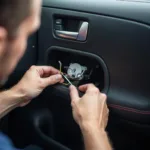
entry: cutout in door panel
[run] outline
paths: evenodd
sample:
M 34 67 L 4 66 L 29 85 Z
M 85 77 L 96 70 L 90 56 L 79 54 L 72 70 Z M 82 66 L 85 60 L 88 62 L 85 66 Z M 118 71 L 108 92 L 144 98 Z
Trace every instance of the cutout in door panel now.
M 59 69 L 59 61 L 63 62 L 62 63 L 62 71 L 63 73 L 67 73 L 67 69 L 71 69 L 71 71 L 74 71 L 70 68 L 66 68 L 66 66 L 68 66 L 71 64 L 77 64 L 80 68 L 80 64 L 82 66 L 85 66 L 86 69 L 82 79 L 80 80 L 81 79 L 73 80 L 72 78 L 72 83 L 77 87 L 84 84 L 91 83 L 95 84 L 101 91 L 107 92 L 108 88 L 108 72 L 105 64 L 101 58 L 96 55 L 84 52 L 74 50 L 70 49 L 63 48 L 57 47 L 53 47 L 49 49 L 48 49 L 46 57 L 46 64 L 49 65 L 54 66 L 54 67 Z

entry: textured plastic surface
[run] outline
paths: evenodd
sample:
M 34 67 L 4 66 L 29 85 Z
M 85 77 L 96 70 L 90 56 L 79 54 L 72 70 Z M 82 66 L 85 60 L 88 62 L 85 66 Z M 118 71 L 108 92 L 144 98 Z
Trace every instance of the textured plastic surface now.
M 84 52 L 89 52 L 97 55 L 101 57 L 104 61 L 108 68 L 109 72 L 110 80 L 110 84 L 108 94 L 108 102 L 110 106 L 112 111 L 118 116 L 128 120 L 145 123 L 149 123 L 150 117 L 149 113 L 150 107 L 150 85 L 149 87 L 150 79 L 150 73 L 149 68 L 150 58 L 149 60 L 150 52 L 150 26 L 145 24 L 118 18 L 110 17 L 101 15 L 84 13 L 66 10 L 57 9 L 53 8 L 43 8 L 42 25 L 39 31 L 39 64 L 44 64 L 45 53 L 48 48 L 52 46 L 57 46 L 66 48 L 77 49 Z M 52 21 L 55 14 L 59 15 L 68 16 L 68 15 L 77 18 L 84 18 L 88 20 L 89 24 L 89 33 L 87 38 L 87 42 L 82 43 L 66 40 L 56 39 L 53 35 L 53 25 Z
M 54 0 L 44 0 L 43 2 L 43 6 L 55 8 L 60 8 L 65 9 L 91 13 L 104 15 L 111 16 L 115 16 L 121 18 L 126 18 L 131 20 L 135 20 L 140 22 L 144 22 L 148 24 L 150 24 L 150 3 L 143 2 L 137 1 L 132 2 L 121 0 Z

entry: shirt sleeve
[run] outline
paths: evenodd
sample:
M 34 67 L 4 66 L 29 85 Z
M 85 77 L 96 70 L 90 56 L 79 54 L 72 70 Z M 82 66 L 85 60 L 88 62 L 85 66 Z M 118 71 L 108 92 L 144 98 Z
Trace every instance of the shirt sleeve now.
M 0 133 L 0 150 L 16 150 L 18 149 L 14 148 L 13 144 L 9 138 L 5 135 L 2 133 Z

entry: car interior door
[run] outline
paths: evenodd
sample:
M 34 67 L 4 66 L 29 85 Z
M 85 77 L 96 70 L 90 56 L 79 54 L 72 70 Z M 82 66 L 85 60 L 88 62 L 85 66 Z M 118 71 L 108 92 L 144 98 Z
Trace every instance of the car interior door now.
M 8 88 L 16 84 L 28 68 L 32 65 L 48 65 L 53 66 L 68 74 L 73 84 L 77 86 L 87 83 L 92 83 L 100 89 L 100 91 L 106 93 L 108 97 L 107 101 L 110 111 L 109 121 L 107 129 L 109 137 L 113 144 L 114 149 L 121 150 L 146 149 L 149 144 L 148 140 L 150 133 L 150 70 L 150 0 L 91 0 L 44 0 L 42 8 L 42 23 L 40 28 L 37 33 L 30 38 L 27 51 L 25 55 L 10 78 L 5 88 Z M 67 84 L 58 84 L 49 87 L 38 97 L 34 100 L 28 106 L 14 110 L 7 118 L 6 124 L 4 125 L 5 131 L 12 139 L 16 147 L 23 148 L 30 144 L 35 144 L 49 150 L 84 150 L 83 139 L 79 128 L 73 119 L 72 115 L 72 111 L 70 103 L 69 89 Z

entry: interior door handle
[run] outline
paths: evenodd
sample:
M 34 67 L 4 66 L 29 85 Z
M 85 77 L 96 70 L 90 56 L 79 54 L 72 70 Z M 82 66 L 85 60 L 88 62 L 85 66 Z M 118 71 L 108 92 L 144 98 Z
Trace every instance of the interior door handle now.
M 77 40 L 78 34 L 80 33 L 76 32 L 72 32 L 66 31 L 56 30 L 56 35 L 59 37 L 69 39 Z
M 81 26 L 79 30 L 79 32 L 74 32 L 59 30 L 55 30 L 56 35 L 59 37 L 67 39 L 76 40 L 81 41 L 85 41 L 87 38 L 88 29 L 89 23 L 87 22 L 82 22 Z

